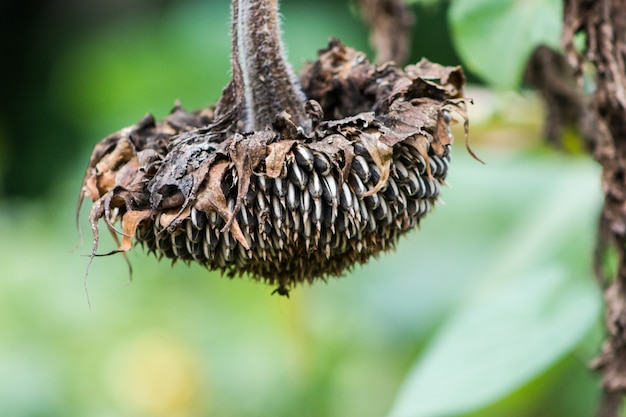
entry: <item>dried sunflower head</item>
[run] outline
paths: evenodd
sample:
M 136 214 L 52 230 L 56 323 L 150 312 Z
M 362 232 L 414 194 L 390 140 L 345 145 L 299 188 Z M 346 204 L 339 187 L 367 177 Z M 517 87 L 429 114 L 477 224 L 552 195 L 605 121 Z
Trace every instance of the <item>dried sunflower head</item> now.
M 250 130 L 247 125 L 250 94 L 241 87 L 246 82 L 237 63 L 233 64 L 233 78 L 216 107 L 188 113 L 178 104 L 165 120 L 158 122 L 150 116 L 102 140 L 93 151 L 80 196 L 94 201 L 90 214 L 96 252 L 99 219 L 104 219 L 109 229 L 122 236 L 119 251 L 128 251 L 136 241 L 159 256 L 190 262 L 195 261 L 231 276 L 245 274 L 277 286 L 281 295 L 300 282 L 340 275 L 350 267 L 394 246 L 400 236 L 414 228 L 436 203 L 450 163 L 450 111 L 465 116 L 462 95 L 464 76 L 460 67 L 443 67 L 425 60 L 402 70 L 390 64 L 375 67 L 364 55 L 332 39 L 328 47 L 320 52 L 318 60 L 305 66 L 299 79 L 307 101 L 297 110 L 277 112 L 267 128 Z M 113 227 L 119 220 L 121 232 Z

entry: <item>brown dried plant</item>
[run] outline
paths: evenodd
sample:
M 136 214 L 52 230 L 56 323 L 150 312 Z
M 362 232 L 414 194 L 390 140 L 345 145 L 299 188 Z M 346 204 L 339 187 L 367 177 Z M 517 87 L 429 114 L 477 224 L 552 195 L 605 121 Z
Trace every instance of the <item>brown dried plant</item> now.
M 592 364 L 602 375 L 603 395 L 597 415 L 601 417 L 618 417 L 626 392 L 626 0 L 565 0 L 564 5 L 564 20 L 562 40 L 564 55 L 543 47 L 535 51 L 527 71 L 527 80 L 538 89 L 546 101 L 548 113 L 546 135 L 555 145 L 564 146 L 561 139 L 564 127 L 573 126 L 580 132 L 585 146 L 602 168 L 601 182 L 604 194 L 604 202 L 600 216 L 595 254 L 595 275 L 604 292 L 607 337 L 600 355 Z
M 436 202 L 448 170 L 452 138 L 449 127 L 451 113 L 459 115 L 467 123 L 463 93 L 464 76 L 461 67 L 444 67 L 425 60 L 402 69 L 391 64 L 373 65 L 362 54 L 333 39 L 315 62 L 307 64 L 297 78 L 286 60 L 279 35 L 278 0 L 232 0 L 232 78 L 215 107 L 188 112 L 177 104 L 169 116 L 158 122 L 149 114 L 136 124 L 112 134 L 95 146 L 83 183 L 79 201 L 87 197 L 94 202 L 89 216 L 94 238 L 92 257 L 97 254 L 100 219 L 120 241 L 116 252 L 128 252 L 136 241 L 159 256 L 187 262 L 196 261 L 212 270 L 219 270 L 230 276 L 245 274 L 277 286 L 277 291 L 285 296 L 298 283 L 340 275 L 352 266 L 393 247 L 400 236 L 413 229 Z

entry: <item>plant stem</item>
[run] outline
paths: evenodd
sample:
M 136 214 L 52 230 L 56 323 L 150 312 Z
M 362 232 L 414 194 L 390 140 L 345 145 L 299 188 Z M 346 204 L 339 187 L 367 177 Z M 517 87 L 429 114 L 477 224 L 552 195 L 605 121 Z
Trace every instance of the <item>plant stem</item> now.
M 308 132 L 311 128 L 311 123 L 304 110 L 305 96 L 301 89 L 295 73 L 286 58 L 280 34 L 277 0 L 233 0 L 233 17 L 236 21 L 233 26 L 236 31 L 237 48 L 233 48 L 233 61 L 237 60 L 242 72 L 245 95 L 245 107 L 244 126 L 245 130 L 261 130 L 271 124 L 280 112 L 286 111 L 291 115 L 292 121 Z

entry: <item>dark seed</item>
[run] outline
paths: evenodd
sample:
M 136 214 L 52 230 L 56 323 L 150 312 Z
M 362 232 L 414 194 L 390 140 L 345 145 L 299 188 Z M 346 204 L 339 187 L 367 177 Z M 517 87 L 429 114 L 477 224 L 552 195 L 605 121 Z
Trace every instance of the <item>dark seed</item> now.
M 187 220 L 185 229 L 186 229 L 187 240 L 192 241 L 190 242 L 196 243 L 200 240 L 201 232 L 202 231 L 195 227 L 194 226 L 191 220 Z
M 310 212 L 311 208 L 311 197 L 309 193 L 307 192 L 302 192 L 301 195 L 301 203 L 300 205 L 303 213 Z
M 366 160 L 363 156 L 357 155 L 352 162 L 352 167 L 353 171 L 357 174 L 363 183 L 367 183 L 370 178 L 370 170 Z
M 302 190 L 306 189 L 307 181 L 307 176 L 304 171 L 300 169 L 299 165 L 295 164 L 291 164 L 289 171 L 289 177 L 291 181 L 293 181 L 294 185 L 295 185 Z
M 348 209 L 352 207 L 353 202 L 352 201 L 352 193 L 347 183 L 345 181 L 342 185 L 341 190 L 339 201 L 339 206 L 343 211 L 347 211 Z
M 404 183 L 408 178 L 408 171 L 406 167 L 401 161 L 397 160 L 392 166 L 394 167 L 393 172 L 397 181 L 400 183 Z
M 324 200 L 328 203 L 336 207 L 338 203 L 338 195 L 337 184 L 335 178 L 331 175 L 326 175 L 322 177 L 322 188 Z
M 323 205 L 322 201 L 318 198 L 317 198 L 313 200 L 312 222 L 319 223 L 323 220 Z
M 399 192 L 397 185 L 393 178 L 389 177 L 387 182 L 387 186 L 386 188 L 383 192 L 384 197 L 388 200 L 390 201 L 394 201 L 398 198 Z
M 378 207 L 380 203 L 379 199 L 378 194 L 375 193 L 365 197 L 363 199 L 369 210 L 374 210 Z
M 330 161 L 327 156 L 321 153 L 314 153 L 314 165 L 317 172 L 322 176 L 330 174 L 331 168 L 332 166 Z
M 388 209 L 387 204 L 384 199 L 380 199 L 379 201 L 379 205 L 373 210 L 374 216 L 377 220 L 382 220 L 386 218 L 388 213 Z
M 318 174 L 314 171 L 311 175 L 309 183 L 309 191 L 311 195 L 314 199 L 319 199 L 322 195 L 323 192 L 322 187 L 321 181 Z
M 292 182 L 288 182 L 287 193 L 287 207 L 291 210 L 295 210 L 299 207 L 300 203 L 299 193 L 295 186 Z
M 406 185 L 409 196 L 414 196 L 418 194 L 419 193 L 422 186 L 420 183 L 420 177 L 415 171 L 411 170 L 408 173 L 407 181 Z
M 268 188 L 268 186 L 267 177 L 264 175 L 259 175 L 257 178 L 258 189 L 267 194 L 269 186 Z
M 202 229 L 205 227 L 206 223 L 206 217 L 204 213 L 204 212 L 198 210 L 194 207 L 192 207 L 191 212 L 191 220 L 193 225 L 198 229 Z
M 356 155 L 362 156 L 366 158 L 367 159 L 371 159 L 371 158 L 367 149 L 360 141 L 355 141 L 353 144 L 353 148 Z
M 293 151 L 297 164 L 308 171 L 312 171 L 314 167 L 314 157 L 312 153 L 309 149 L 302 145 L 298 144 Z
M 365 186 L 357 175 L 353 173 L 351 173 L 349 177 L 349 182 L 357 196 L 362 199 L 362 194 L 364 194 L 367 190 Z
M 284 198 L 286 193 L 286 187 L 285 180 L 280 178 L 281 177 L 278 177 L 274 179 L 274 191 L 277 196 L 281 198 Z

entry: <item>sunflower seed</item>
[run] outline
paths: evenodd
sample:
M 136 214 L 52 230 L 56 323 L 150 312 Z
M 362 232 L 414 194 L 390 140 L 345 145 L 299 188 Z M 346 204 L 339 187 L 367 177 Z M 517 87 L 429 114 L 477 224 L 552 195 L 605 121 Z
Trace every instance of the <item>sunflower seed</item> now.
M 291 164 L 289 171 L 289 178 L 296 186 L 302 190 L 306 189 L 308 178 L 307 174 L 296 164 Z
M 392 165 L 394 169 L 392 171 L 395 176 L 397 181 L 400 183 L 404 183 L 408 178 L 408 170 L 404 164 L 399 160 L 398 160 L 393 164 Z
M 407 206 L 407 198 L 404 192 L 399 192 L 398 197 L 395 202 L 396 206 L 396 212 L 400 214 L 404 212 L 406 210 Z
M 314 199 L 319 199 L 322 195 L 323 192 L 321 182 L 319 176 L 315 171 L 311 175 L 309 183 L 309 191 L 311 195 Z
M 218 245 L 219 241 L 218 235 L 217 237 L 216 233 L 217 229 L 206 228 L 205 231 L 205 240 L 209 243 L 209 247 L 212 253 L 213 253 Z
M 287 208 L 289 208 L 289 210 L 295 210 L 299 207 L 300 203 L 300 199 L 298 193 L 298 192 L 293 182 L 289 182 L 287 188 Z
M 360 214 L 361 220 L 359 224 L 368 222 L 370 217 L 368 209 L 366 204 L 361 202 L 358 206 Z
M 424 187 L 423 188 L 423 194 L 421 197 L 426 198 L 433 197 L 431 196 L 435 195 L 436 190 L 435 185 L 434 185 L 432 180 L 428 178 L 427 178 L 423 180 Z
M 276 195 L 281 198 L 284 198 L 286 194 L 286 187 L 285 180 L 279 177 L 278 177 L 274 179 L 274 188 L 273 188 Z
M 266 198 L 264 193 L 260 192 L 256 194 L 256 205 L 257 209 L 261 212 L 263 212 L 267 211 L 267 203 Z
M 319 224 L 322 222 L 323 218 L 323 205 L 322 201 L 318 198 L 313 199 L 314 205 L 312 213 L 312 221 L 315 222 L 318 229 L 319 230 L 321 225 Z
M 309 193 L 307 192 L 302 192 L 301 195 L 301 203 L 300 205 L 303 213 L 307 213 L 310 212 L 311 208 L 311 197 Z
M 206 240 L 208 239 L 203 239 L 202 242 L 202 248 L 204 257 L 206 260 L 210 260 L 213 257 L 211 252 L 210 241 Z
M 300 212 L 296 211 L 292 213 L 292 230 L 295 234 L 294 241 L 297 237 L 297 233 L 301 230 L 302 224 L 301 220 L 302 216 L 301 216 Z
M 420 183 L 420 178 L 418 174 L 413 170 L 409 170 L 407 179 L 406 186 L 409 196 L 413 196 L 417 195 L 420 191 L 422 187 Z
M 201 211 L 197 210 L 194 206 L 191 209 L 191 221 L 194 227 L 198 229 L 202 229 L 205 227 L 206 223 L 206 218 L 205 214 Z
M 378 207 L 380 203 L 379 198 L 377 193 L 375 193 L 370 195 L 363 198 L 363 200 L 367 206 L 369 210 L 374 210 Z
M 386 201 L 384 199 L 380 199 L 379 201 L 379 205 L 373 210 L 374 217 L 378 220 L 382 220 L 386 218 L 388 213 L 388 209 Z
M 328 157 L 324 154 L 317 151 L 314 155 L 314 165 L 317 172 L 322 176 L 330 174 L 332 166 L 331 162 Z
M 336 207 L 338 203 L 338 198 L 337 183 L 335 179 L 332 175 L 326 175 L 322 177 L 322 185 L 323 197 L 327 203 Z
M 257 178 L 258 189 L 264 193 L 267 193 L 268 189 L 268 183 L 267 178 L 265 175 L 261 174 L 262 175 L 258 175 Z
M 372 165 L 371 167 L 370 165 L 370 180 L 369 184 L 373 187 L 378 185 L 379 182 L 381 177 L 379 169 L 376 165 Z M 384 192 L 389 184 L 385 183 L 380 190 L 380 191 Z
M 357 155 L 352 162 L 352 169 L 359 177 L 363 183 L 367 183 L 370 178 L 370 170 L 366 160 L 363 156 Z
M 370 159 L 371 158 L 367 149 L 360 140 L 358 141 L 353 142 L 353 148 L 356 155 L 362 156 L 366 158 L 366 159 Z
M 352 193 L 347 183 L 345 181 L 342 185 L 341 190 L 339 197 L 339 207 L 344 211 L 348 211 L 349 208 L 352 208 Z
M 323 220 L 325 227 L 329 228 L 333 234 L 335 231 L 335 222 L 337 218 L 337 205 L 323 204 Z
M 209 228 L 206 229 L 209 229 L 216 228 L 220 217 L 215 211 L 210 211 L 207 215 L 208 225 L 209 223 Z
M 273 195 L 272 200 L 272 213 L 274 218 L 277 219 L 282 219 L 283 215 L 283 213 L 282 206 L 278 197 Z
M 314 165 L 314 157 L 311 151 L 306 147 L 301 144 L 299 144 L 293 149 L 293 153 L 295 157 L 297 164 L 309 172 L 313 171 Z
M 350 173 L 349 179 L 349 183 L 352 187 L 355 193 L 359 198 L 360 199 L 362 199 L 362 196 L 367 190 L 365 186 L 358 176 L 354 173 Z
M 399 192 L 398 188 L 396 184 L 396 183 L 392 177 L 389 177 L 387 181 L 387 185 L 386 190 L 382 191 L 385 198 L 390 201 L 394 201 L 398 198 Z
M 185 223 L 185 228 L 186 232 L 187 240 L 192 242 L 195 243 L 199 241 L 201 232 L 198 228 L 194 227 L 192 220 L 187 220 Z

